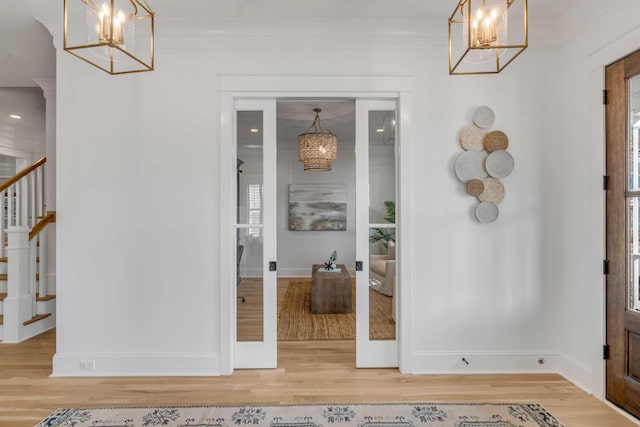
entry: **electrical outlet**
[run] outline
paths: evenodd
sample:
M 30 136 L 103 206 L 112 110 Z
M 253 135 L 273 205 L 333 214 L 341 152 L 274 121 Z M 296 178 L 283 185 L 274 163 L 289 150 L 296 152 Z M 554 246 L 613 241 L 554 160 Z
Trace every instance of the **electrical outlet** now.
M 96 366 L 95 360 L 82 360 L 84 361 L 80 361 L 80 369 L 83 370 L 95 370 Z

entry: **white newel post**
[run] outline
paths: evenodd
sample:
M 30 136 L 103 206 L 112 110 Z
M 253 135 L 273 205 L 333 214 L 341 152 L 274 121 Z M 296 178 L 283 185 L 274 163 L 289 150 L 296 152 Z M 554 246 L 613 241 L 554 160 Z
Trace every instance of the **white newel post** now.
M 31 319 L 35 302 L 35 294 L 30 293 L 31 283 L 29 278 L 30 266 L 29 227 L 22 226 L 18 227 L 9 227 L 7 231 L 8 235 L 8 245 L 7 249 L 8 261 L 8 295 L 4 302 L 4 343 L 18 343 L 23 339 L 24 333 L 23 322 Z
M 46 104 L 46 156 L 47 160 L 44 171 L 45 203 L 44 213 L 56 210 L 56 117 L 57 113 L 56 79 L 33 79 L 33 81 L 41 87 Z M 41 292 L 41 296 L 56 293 L 56 228 L 55 223 L 50 223 L 41 234 L 46 235 L 45 242 L 41 241 L 40 258 L 42 265 L 39 269 L 41 283 L 47 286 L 40 285 Z M 41 254 L 46 251 L 45 256 Z

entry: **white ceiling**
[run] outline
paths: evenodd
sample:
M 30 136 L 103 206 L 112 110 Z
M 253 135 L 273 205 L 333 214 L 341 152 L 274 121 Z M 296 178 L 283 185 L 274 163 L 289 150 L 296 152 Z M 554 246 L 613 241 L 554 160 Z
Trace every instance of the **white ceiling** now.
M 41 89 L 36 87 L 18 87 L 4 88 L 0 87 L 0 146 L 15 152 L 15 150 L 23 152 L 34 152 L 43 153 L 44 145 L 46 122 L 45 100 Z

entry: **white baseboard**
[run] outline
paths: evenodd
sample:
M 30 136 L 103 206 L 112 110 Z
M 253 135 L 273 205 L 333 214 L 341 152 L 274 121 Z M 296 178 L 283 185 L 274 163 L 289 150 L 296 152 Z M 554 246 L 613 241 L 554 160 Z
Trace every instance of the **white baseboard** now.
M 82 354 L 73 354 L 56 354 L 53 359 L 53 370 L 52 377 L 82 377 L 105 376 L 220 376 L 220 356 L 216 354 Z
M 547 351 L 537 352 L 424 352 L 414 353 L 411 374 L 499 374 L 510 373 L 558 373 L 557 366 L 557 354 Z M 544 363 L 538 363 L 541 358 Z
M 559 353 L 557 359 L 557 367 L 558 373 L 581 389 L 590 394 L 594 394 L 591 384 L 593 384 L 594 379 L 592 369 L 568 355 L 563 353 Z

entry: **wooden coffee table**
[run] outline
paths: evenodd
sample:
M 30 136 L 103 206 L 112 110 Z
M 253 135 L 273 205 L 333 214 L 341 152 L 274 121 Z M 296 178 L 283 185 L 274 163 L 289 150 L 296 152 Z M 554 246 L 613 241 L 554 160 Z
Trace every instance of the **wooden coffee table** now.
M 336 265 L 342 270 L 340 272 L 320 271 L 325 266 L 321 264 L 314 264 L 312 268 L 311 312 L 315 314 L 340 313 L 352 313 L 352 288 L 351 277 L 348 270 L 345 265 L 341 264 Z

